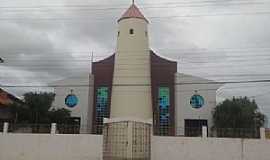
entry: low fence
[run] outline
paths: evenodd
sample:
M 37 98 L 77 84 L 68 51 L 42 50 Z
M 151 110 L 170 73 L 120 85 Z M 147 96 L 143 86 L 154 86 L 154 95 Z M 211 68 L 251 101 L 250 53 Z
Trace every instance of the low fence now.
M 256 138 L 254 139 L 260 138 L 260 128 L 206 128 L 206 132 L 207 137 L 227 138 Z M 158 129 L 154 129 L 154 135 L 157 136 L 167 136 L 186 137 L 202 137 L 203 135 L 203 130 L 202 132 L 203 126 L 202 128 L 198 127 L 180 127 L 173 129 L 166 127 L 159 127 Z M 270 135 L 270 129 L 269 131 L 269 137 Z M 267 128 L 265 132 L 267 133 Z
M 231 138 L 260 138 L 260 128 L 214 128 L 211 130 L 211 134 L 209 134 L 210 137 L 214 137 Z
M 58 134 L 91 134 L 90 129 L 88 126 L 74 125 L 58 124 L 54 123 L 50 124 L 18 124 L 6 123 L 2 123 L 4 124 L 0 124 L 0 132 L 4 132 L 4 130 L 6 129 L 5 133 L 6 132 L 13 133 L 22 133 L 41 134 L 47 134 L 51 133 Z
M 153 134 L 156 136 L 165 136 L 188 137 L 203 137 L 204 133 L 206 137 L 229 138 L 261 138 L 261 137 L 270 139 L 270 129 L 258 128 L 214 128 L 208 129 L 210 128 L 205 128 L 205 133 L 203 132 L 203 128 L 196 127 L 192 128 L 188 127 L 184 128 L 177 127 L 176 129 L 160 128 L 157 131 L 155 128 Z M 90 134 L 96 132 L 91 132 L 91 128 L 87 126 L 76 125 L 56 124 L 55 123 L 51 124 L 18 124 L 0 123 L 0 132 L 19 133 L 43 134 Z
M 11 133 L 36 133 L 40 134 L 44 133 L 45 134 L 47 133 L 51 133 L 51 125 L 49 124 L 9 124 L 8 127 L 8 132 Z

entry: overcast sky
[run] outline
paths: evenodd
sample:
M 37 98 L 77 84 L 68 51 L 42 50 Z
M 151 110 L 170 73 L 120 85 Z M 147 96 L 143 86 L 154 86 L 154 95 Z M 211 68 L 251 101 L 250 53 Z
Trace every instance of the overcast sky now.
M 150 36 L 150 45 L 158 54 L 179 61 L 178 72 L 199 76 L 219 81 L 257 80 L 270 79 L 270 0 L 191 0 L 187 1 L 177 0 L 137 0 L 136 2 L 150 22 L 149 28 Z M 75 76 L 89 72 L 91 52 L 94 52 L 95 59 L 100 59 L 114 52 L 116 45 L 117 20 L 130 4 L 132 0 L 31 0 L 0 0 L 0 57 L 5 58 L 5 63 L 0 65 L 0 85 L 45 85 L 53 81 L 70 76 Z M 263 112 L 270 116 L 270 83 L 226 85 L 217 92 L 218 100 L 234 96 L 247 96 L 255 99 Z M 20 88 L 5 88 L 19 96 L 34 88 Z

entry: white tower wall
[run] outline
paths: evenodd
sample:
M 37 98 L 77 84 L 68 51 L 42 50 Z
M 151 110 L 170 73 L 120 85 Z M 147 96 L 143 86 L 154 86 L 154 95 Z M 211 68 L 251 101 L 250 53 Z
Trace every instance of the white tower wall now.
M 110 119 L 104 122 L 106 123 L 103 129 L 104 139 L 104 160 L 127 160 L 131 159 L 142 160 L 150 160 L 150 144 L 151 124 L 146 122 L 152 121 L 152 106 L 151 85 L 150 62 L 150 57 L 147 27 L 148 23 L 139 10 L 133 3 L 132 5 L 119 20 L 119 29 L 114 69 L 111 105 L 111 112 Z
M 112 96 L 111 113 L 111 118 L 133 118 L 145 120 L 151 120 L 152 118 L 151 86 L 150 67 L 150 58 L 147 23 L 145 20 L 136 18 L 127 18 L 129 19 L 124 19 L 119 22 L 119 29 L 115 64 L 113 82 Z M 131 28 L 134 33 L 130 34 Z

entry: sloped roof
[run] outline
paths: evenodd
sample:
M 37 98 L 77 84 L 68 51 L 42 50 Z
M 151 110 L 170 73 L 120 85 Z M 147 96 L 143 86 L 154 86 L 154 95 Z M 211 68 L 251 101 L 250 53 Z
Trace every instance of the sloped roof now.
M 0 104 L 4 105 L 8 105 L 12 103 L 12 102 L 9 98 L 7 93 L 5 92 L 0 92 Z
M 3 105 L 5 106 L 10 104 L 14 102 L 21 103 L 22 105 L 23 101 L 14 95 L 11 94 L 4 90 L 5 89 L 0 88 L 0 106 Z
M 119 22 L 124 19 L 133 18 L 137 18 L 142 19 L 146 21 L 148 24 L 148 21 L 141 12 L 138 7 L 134 4 L 132 4 L 129 8 L 121 17 L 118 21 Z

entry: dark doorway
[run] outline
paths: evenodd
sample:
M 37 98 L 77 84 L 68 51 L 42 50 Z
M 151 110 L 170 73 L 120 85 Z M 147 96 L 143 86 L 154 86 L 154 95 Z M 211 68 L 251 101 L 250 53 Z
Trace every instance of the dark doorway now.
M 185 136 L 190 137 L 198 137 L 202 136 L 202 127 L 205 126 L 208 128 L 208 124 L 207 120 L 197 120 L 191 119 L 193 120 L 188 119 L 186 120 L 185 121 Z
M 85 126 L 80 126 L 81 118 L 79 117 L 71 117 L 67 119 L 66 119 L 64 123 L 60 124 L 57 124 L 57 128 L 60 134 L 80 134 L 80 128 Z

